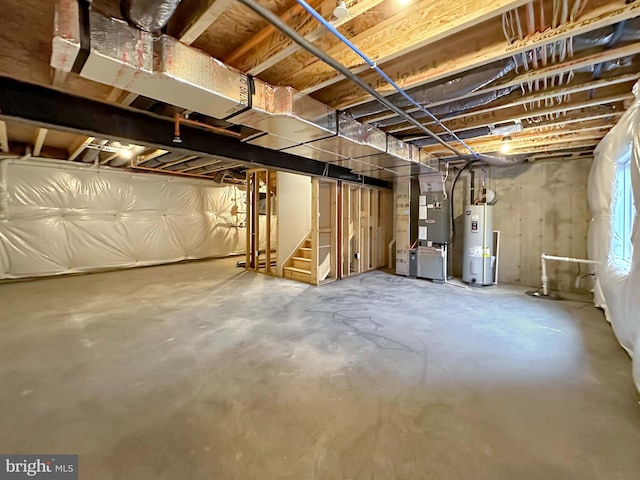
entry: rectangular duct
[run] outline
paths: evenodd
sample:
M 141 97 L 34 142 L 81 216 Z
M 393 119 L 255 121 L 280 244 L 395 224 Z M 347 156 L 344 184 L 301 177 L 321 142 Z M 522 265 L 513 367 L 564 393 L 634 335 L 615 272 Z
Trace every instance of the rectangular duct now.
M 336 154 L 342 157 L 354 158 L 383 153 L 386 151 L 386 140 L 384 132 L 372 126 L 362 124 L 344 113 L 340 113 L 338 117 L 338 130 L 337 135 L 324 139 L 309 142 L 310 146 Z
M 175 105 L 219 119 L 233 114 L 247 107 L 249 103 L 248 79 L 245 75 L 201 51 L 187 46 L 172 38 L 164 35 L 158 40 L 159 61 L 155 70 L 156 76 L 153 82 L 140 84 L 146 95 L 169 104 Z
M 50 63 L 53 68 L 65 72 L 70 72 L 79 53 L 81 44 L 80 36 L 79 13 L 79 7 L 76 0 L 60 0 L 55 4 L 54 28 L 54 32 L 52 44 L 52 53 Z
M 253 81 L 251 108 L 227 119 L 231 123 L 241 124 L 270 134 L 279 138 L 256 137 L 248 142 L 271 148 L 282 149 L 303 143 L 308 141 L 335 135 L 337 131 L 335 111 L 325 105 L 306 95 L 301 94 L 291 87 L 274 87 L 254 77 Z
M 154 35 L 134 28 L 120 20 L 107 18 L 96 12 L 81 10 L 77 0 L 57 0 L 51 66 L 62 71 L 79 71 L 83 77 L 215 118 L 250 127 L 262 132 L 246 140 L 248 143 L 349 167 L 355 171 L 378 170 L 397 166 L 398 160 L 402 166 L 418 163 L 416 148 L 387 135 L 378 128 L 358 122 L 346 114 L 337 112 L 309 96 L 285 86 L 274 87 L 258 79 L 248 77 L 206 54 L 165 35 Z M 83 63 L 84 51 L 88 54 Z
M 153 71 L 153 39 L 151 34 L 129 27 L 125 22 L 108 18 L 92 11 L 90 15 L 90 53 L 80 73 L 82 77 L 98 82 L 105 83 L 121 89 L 135 91 L 135 82 L 143 75 L 151 75 Z

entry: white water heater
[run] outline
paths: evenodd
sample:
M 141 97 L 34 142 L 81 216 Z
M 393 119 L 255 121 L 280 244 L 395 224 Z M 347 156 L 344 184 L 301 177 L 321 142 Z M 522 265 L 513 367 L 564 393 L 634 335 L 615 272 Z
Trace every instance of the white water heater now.
M 495 260 L 493 249 L 493 213 L 491 205 L 483 204 L 466 206 L 464 213 L 464 224 L 463 277 L 463 281 L 471 285 L 489 285 L 493 283 L 493 271 Z

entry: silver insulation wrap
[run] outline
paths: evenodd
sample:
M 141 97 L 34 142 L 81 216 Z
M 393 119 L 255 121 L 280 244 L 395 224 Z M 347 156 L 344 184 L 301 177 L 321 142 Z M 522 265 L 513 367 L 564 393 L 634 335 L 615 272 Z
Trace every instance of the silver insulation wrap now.
M 79 10 L 77 0 L 60 0 L 55 4 L 54 31 L 52 45 L 52 52 L 50 64 L 54 69 L 66 72 L 70 72 L 81 47 L 79 17 Z
M 182 0 L 122 0 L 121 5 L 121 10 L 126 19 L 142 30 L 149 32 L 160 32 L 166 25 Z

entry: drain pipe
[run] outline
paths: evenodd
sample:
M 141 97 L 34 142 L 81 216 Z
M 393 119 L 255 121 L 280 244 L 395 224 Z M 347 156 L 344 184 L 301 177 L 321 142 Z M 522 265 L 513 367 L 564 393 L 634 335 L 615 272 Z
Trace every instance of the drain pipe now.
M 337 71 L 357 85 L 373 97 L 388 109 L 400 116 L 455 154 L 458 158 L 465 159 L 464 155 L 403 110 L 391 102 L 370 86 L 346 67 L 305 39 L 290 27 L 277 16 L 254 0 L 237 0 L 241 3 L 262 17 L 300 46 Z
M 475 151 L 470 147 L 453 132 L 443 124 L 428 110 L 422 105 L 416 101 L 409 95 L 386 74 L 374 61 L 370 59 L 313 8 L 304 0 L 295 0 L 300 5 L 330 32 L 340 40 L 383 78 L 390 85 L 412 105 L 424 113 L 434 121 L 457 141 L 465 147 L 475 158 L 479 158 Z
M 548 278 L 547 274 L 546 261 L 550 260 L 568 262 L 582 264 L 588 264 L 597 265 L 601 262 L 593 260 L 583 259 L 568 257 L 564 257 L 548 255 L 541 253 L 541 269 L 542 271 L 541 278 L 543 294 L 544 296 L 548 296 Z

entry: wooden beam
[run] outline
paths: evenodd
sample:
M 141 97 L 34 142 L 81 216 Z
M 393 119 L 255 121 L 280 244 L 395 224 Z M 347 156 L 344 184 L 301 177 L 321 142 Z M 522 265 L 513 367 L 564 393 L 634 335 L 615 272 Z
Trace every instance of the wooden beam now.
M 444 123 L 451 131 L 458 132 L 477 128 L 486 127 L 492 124 L 515 121 L 526 118 L 541 117 L 549 115 L 561 114 L 565 112 L 599 106 L 607 104 L 615 104 L 635 98 L 632 93 L 623 93 L 607 97 L 588 98 L 588 94 L 578 100 L 574 99 L 570 102 L 551 107 L 529 112 L 525 112 L 518 107 L 499 111 L 490 112 L 486 114 L 480 112 L 476 115 L 448 122 Z M 439 134 L 444 133 L 443 129 L 433 129 Z M 612 105 L 611 111 L 618 110 L 618 106 Z
M 574 58 L 570 61 L 533 71 L 526 72 L 507 82 L 500 84 L 487 87 L 466 94 L 427 104 L 425 107 L 429 109 L 449 103 L 458 102 L 473 97 L 486 94 L 500 90 L 504 88 L 516 87 L 537 81 L 546 79 L 553 75 L 562 75 L 579 68 L 585 68 L 602 61 L 602 58 L 594 58 L 594 54 L 576 61 Z M 602 84 L 598 81 L 589 83 L 593 85 L 606 86 L 608 82 L 615 83 L 619 83 L 636 81 L 640 76 L 638 72 L 634 72 L 602 80 Z M 359 118 L 358 121 L 364 123 L 370 123 L 386 119 L 395 117 L 396 113 L 388 113 L 372 115 Z M 606 60 L 614 60 L 618 58 L 618 53 L 615 49 L 608 52 L 617 55 Z M 417 111 L 417 108 L 407 110 L 408 113 Z M 640 44 L 638 48 L 640 54 Z
M 591 11 L 576 21 L 568 23 L 562 27 L 535 34 L 520 41 L 510 44 L 506 41 L 493 44 L 477 49 L 478 38 L 461 38 L 456 44 L 440 49 L 436 52 L 420 49 L 413 55 L 408 55 L 383 67 L 393 73 L 392 77 L 402 88 L 409 88 L 437 81 L 453 75 L 500 60 L 561 40 L 569 38 L 620 22 L 640 15 L 640 3 L 636 2 L 628 4 L 622 1 L 616 1 Z M 319 92 L 315 98 L 337 109 L 342 109 L 370 101 L 370 96 L 358 87 L 345 80 Z M 396 92 L 391 86 L 385 84 L 375 72 L 367 72 L 360 76 L 384 96 Z M 637 53 L 640 42 L 628 46 L 631 54 Z M 468 50 L 460 55 L 456 49 L 461 47 L 466 42 Z M 369 68 L 360 67 L 353 71 L 357 73 L 363 72 Z M 607 52 L 601 52 L 600 57 L 605 59 Z M 312 87 L 305 91 L 313 91 Z
M 217 164 L 222 162 L 222 160 L 216 159 L 217 160 L 212 160 L 209 162 L 202 164 L 200 164 L 190 167 L 181 170 L 179 171 L 185 172 L 199 168 L 212 165 Z
M 609 118 L 567 123 L 567 122 L 550 123 L 546 125 L 533 125 L 525 128 L 520 132 L 508 135 L 513 141 L 532 139 L 545 137 L 551 135 L 557 135 L 594 130 L 607 130 L 615 125 L 617 118 L 609 117 Z M 488 134 L 464 140 L 466 143 L 474 148 L 486 146 L 502 146 L 504 135 L 496 135 Z M 449 153 L 449 150 L 445 149 L 439 144 L 433 144 L 421 147 L 422 153 L 435 154 Z M 451 145 L 455 146 L 458 145 L 458 141 L 452 141 Z
M 467 118 L 478 117 L 480 114 L 485 116 L 502 110 L 520 106 L 526 106 L 531 103 L 541 102 L 542 106 L 544 101 L 574 94 L 589 92 L 588 97 L 592 97 L 592 92 L 597 89 L 603 89 L 599 91 L 600 97 L 605 96 L 610 96 L 630 92 L 634 84 L 630 83 L 615 87 L 621 83 L 615 79 L 603 79 L 587 83 L 558 88 L 543 92 L 526 95 L 517 95 L 518 99 L 516 100 L 507 101 L 500 104 L 470 111 L 448 117 L 444 123 Z M 389 133 L 394 133 L 415 128 L 415 127 L 407 122 L 404 122 L 388 128 L 382 128 Z M 522 112 L 521 118 L 525 118 L 537 116 L 535 109 Z M 426 126 L 435 125 L 435 122 L 428 122 Z M 631 80 L 637 80 L 638 76 L 636 73 Z M 625 76 L 624 81 L 628 83 L 629 79 Z
M 43 128 L 38 128 L 35 135 L 33 143 L 33 147 L 32 156 L 40 156 L 41 152 L 46 137 L 49 129 Z
M 512 140 L 509 143 L 512 150 L 532 145 L 558 143 L 558 139 L 565 141 L 571 140 L 572 137 L 589 138 L 602 138 L 613 126 L 613 124 L 600 124 L 591 126 L 584 126 L 580 125 L 576 127 L 563 130 L 550 129 L 545 131 L 534 131 L 525 135 L 511 135 Z M 475 142 L 467 141 L 467 144 L 471 146 L 476 153 L 484 153 L 500 151 L 504 143 L 501 136 L 493 136 L 489 137 L 478 137 Z M 450 152 L 439 146 L 435 148 L 423 148 L 424 152 L 435 156 L 444 157 L 450 156 Z M 541 127 L 537 127 L 529 130 L 535 130 Z
M 248 55 L 244 55 L 234 66 L 239 69 L 253 75 L 257 75 L 278 63 L 288 58 L 302 48 L 280 32 L 275 32 L 270 37 L 255 46 Z M 349 15 L 341 19 L 336 19 L 330 23 L 337 28 L 351 21 L 360 15 L 382 3 L 385 0 L 355 0 L 349 4 Z M 310 42 L 315 42 L 328 34 L 327 30 L 314 20 L 305 22 L 296 28 L 297 32 Z
M 246 56 L 248 52 L 257 46 L 265 42 L 271 34 L 277 31 L 273 25 L 269 24 L 246 42 L 238 47 L 230 54 L 224 58 L 224 63 L 235 66 L 240 59 Z M 287 10 L 279 17 L 281 21 L 288 23 L 289 21 L 299 27 L 301 22 L 308 19 L 309 16 L 300 4 L 295 3 L 292 7 Z M 318 1 L 310 1 L 309 4 L 315 8 Z
M 172 35 L 179 39 L 184 44 L 189 45 L 196 41 L 220 16 L 230 5 L 234 3 L 234 0 L 208 0 L 208 2 L 197 2 L 204 5 L 199 7 L 201 10 L 191 17 L 189 19 L 184 26 L 180 27 L 180 31 L 176 32 L 172 32 Z M 182 11 L 176 11 L 176 18 L 179 22 Z M 184 11 L 184 14 L 188 14 L 193 13 L 193 9 L 189 12 Z
M 471 0 L 452 2 L 448 0 L 423 0 L 404 9 L 368 30 L 350 39 L 353 44 L 380 64 L 384 63 L 456 34 L 464 30 L 525 4 L 531 0 L 486 0 L 482 2 Z M 281 84 L 291 85 L 301 91 L 311 92 L 335 83 L 343 77 L 319 59 L 314 61 L 281 80 Z M 340 43 L 327 51 L 330 56 L 344 65 L 361 67 L 364 61 L 345 44 Z
M 515 149 L 510 153 L 517 154 L 527 154 L 543 152 L 555 152 L 563 150 L 598 146 L 601 140 L 596 138 L 597 139 L 592 139 L 576 141 L 572 141 L 565 143 L 554 144 L 553 146 L 543 145 L 539 145 L 522 149 Z
M 9 151 L 9 144 L 7 130 L 6 122 L 4 121 L 0 121 L 0 150 L 4 153 L 8 153 Z
M 95 140 L 95 137 L 80 136 L 69 145 L 68 149 L 68 161 L 72 161 L 76 159 L 85 149 L 85 148 Z
M 136 164 L 140 164 L 148 161 L 168 153 L 168 151 L 167 150 L 159 149 L 155 149 L 144 155 L 140 155 L 135 161 Z

